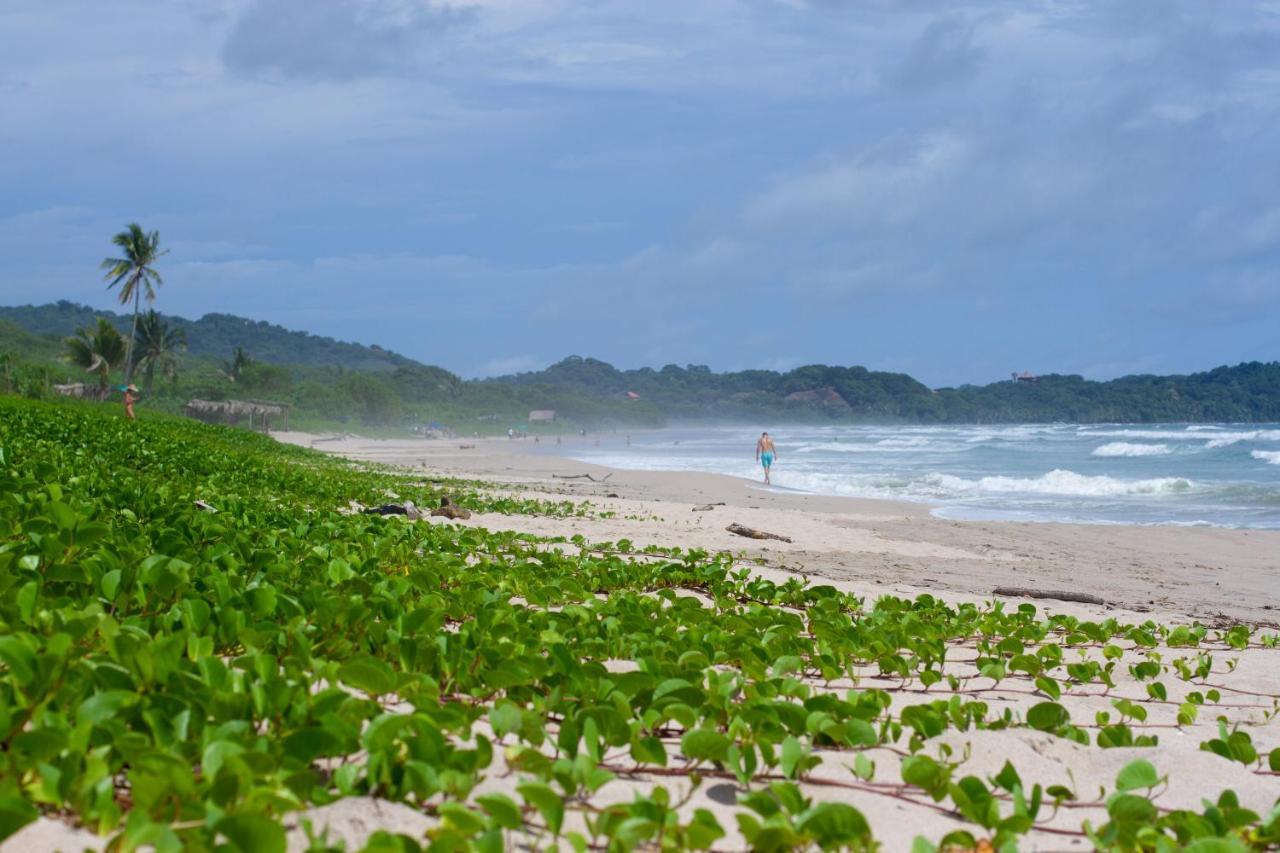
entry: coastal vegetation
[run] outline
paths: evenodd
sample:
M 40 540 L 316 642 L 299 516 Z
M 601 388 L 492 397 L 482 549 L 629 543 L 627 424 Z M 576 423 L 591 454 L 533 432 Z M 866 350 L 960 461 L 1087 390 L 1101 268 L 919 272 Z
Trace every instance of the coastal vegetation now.
M 524 425 L 530 410 L 555 410 L 559 422 L 532 429 L 553 432 L 580 428 L 653 427 L 675 422 L 956 423 L 1077 422 L 1280 422 L 1280 362 L 1249 363 L 1181 376 L 1128 376 L 1104 382 L 1051 373 L 1029 381 L 1003 380 L 980 386 L 932 389 L 906 375 L 857 367 L 807 366 L 784 372 L 760 370 L 720 373 L 695 365 L 621 370 L 593 358 L 569 357 L 542 371 L 471 381 L 378 347 L 345 343 L 223 314 L 210 314 L 196 321 L 153 313 L 140 315 L 137 366 L 145 370 L 149 407 L 177 413 L 188 399 L 267 398 L 292 405 L 296 423 L 362 429 L 397 428 L 438 422 L 464 434 L 498 432 Z M 53 305 L 0 308 L 0 349 L 28 379 L 23 386 L 30 394 L 49 394 L 52 381 L 81 381 L 88 364 L 61 344 L 66 337 L 107 335 L 100 321 L 128 333 L 134 319 L 61 301 Z M 108 361 L 114 371 L 129 374 L 129 357 Z M 68 369 L 68 357 L 82 372 Z M 157 370 L 166 381 L 154 384 Z
M 1280 772 L 1274 721 L 1280 696 L 1241 686 L 1235 668 L 1269 667 L 1278 637 L 1243 625 L 1178 625 L 1043 615 L 1032 605 L 948 604 L 933 597 L 861 599 L 824 584 L 767 581 L 730 554 L 551 538 L 360 514 L 350 508 L 402 497 L 430 507 L 446 494 L 476 512 L 563 515 L 590 509 L 510 499 L 492 487 L 424 478 L 422 471 L 365 468 L 248 433 L 149 413 L 134 423 L 101 406 L 1 398 L 0 414 L 0 839 L 42 816 L 112 837 L 117 849 L 279 851 L 310 810 L 351 797 L 398 803 L 430 819 L 423 836 L 374 834 L 366 849 L 382 851 L 532 847 L 701 849 L 732 836 L 757 849 L 874 848 L 878 829 L 856 804 L 891 803 L 944 819 L 950 830 L 917 840 L 914 849 L 1011 849 L 1030 838 L 1073 839 L 1104 850 L 1266 850 L 1280 844 L 1280 807 L 1199 785 L 1201 805 L 1168 807 L 1161 798 L 1177 771 L 1156 765 L 1163 740 L 1197 743 L 1206 759 L 1246 780 Z M 1045 737 L 1078 750 L 1130 750 L 1099 792 L 1066 774 L 1040 778 L 1011 758 L 990 773 L 974 772 L 954 736 Z M 706 792 L 713 784 L 732 791 L 727 813 Z M 336 849 L 316 833 L 311 849 Z

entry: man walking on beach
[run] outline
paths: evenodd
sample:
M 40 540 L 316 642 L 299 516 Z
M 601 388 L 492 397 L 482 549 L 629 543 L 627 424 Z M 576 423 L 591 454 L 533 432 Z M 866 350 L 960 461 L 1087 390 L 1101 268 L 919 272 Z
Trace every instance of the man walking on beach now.
M 771 466 L 776 456 L 776 449 L 773 440 L 766 431 L 757 442 L 756 453 L 757 461 L 762 465 L 764 473 L 764 480 L 765 484 L 771 484 L 770 475 Z

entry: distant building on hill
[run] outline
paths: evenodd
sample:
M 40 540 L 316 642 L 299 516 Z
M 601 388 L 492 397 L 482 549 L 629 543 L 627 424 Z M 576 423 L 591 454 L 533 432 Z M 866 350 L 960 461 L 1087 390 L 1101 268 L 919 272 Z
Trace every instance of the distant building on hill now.
M 1029 372 L 1021 372 L 1023 373 L 1013 372 L 1012 375 L 1012 380 L 1016 383 L 1036 383 L 1039 381 L 1039 377 Z
M 529 412 L 528 419 L 529 423 L 550 423 L 556 421 L 556 414 L 555 410 L 534 410 Z

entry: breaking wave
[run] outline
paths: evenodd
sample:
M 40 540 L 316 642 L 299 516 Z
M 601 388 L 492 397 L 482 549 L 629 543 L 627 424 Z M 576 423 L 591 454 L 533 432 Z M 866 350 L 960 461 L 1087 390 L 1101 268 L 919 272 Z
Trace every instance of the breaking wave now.
M 1251 452 L 1253 458 L 1275 465 L 1280 465 L 1280 451 L 1269 451 L 1255 450 Z
M 1113 442 L 1098 447 L 1092 451 L 1092 456 L 1105 457 L 1139 457 L 1163 455 L 1169 454 L 1171 451 L 1167 444 L 1145 444 L 1121 442 Z
M 1003 476 L 988 476 L 973 480 L 942 474 L 929 475 L 938 484 L 961 493 L 985 492 L 990 493 L 1019 493 L 1084 496 L 1094 497 L 1173 494 L 1189 491 L 1195 483 L 1183 477 L 1167 477 L 1133 480 L 1125 480 L 1102 475 L 1090 476 L 1063 469 L 1055 469 L 1039 477 L 1023 478 Z

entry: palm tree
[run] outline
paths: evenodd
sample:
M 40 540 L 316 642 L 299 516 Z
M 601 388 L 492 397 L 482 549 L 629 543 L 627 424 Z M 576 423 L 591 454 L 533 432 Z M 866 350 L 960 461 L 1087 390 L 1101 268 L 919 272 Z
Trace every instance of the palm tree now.
M 241 347 L 237 347 L 234 352 L 232 360 L 223 362 L 223 373 L 230 382 L 236 382 L 241 376 L 245 368 L 253 364 L 253 361 Z
M 158 247 L 158 231 L 144 232 L 138 223 L 130 223 L 126 229 L 113 237 L 111 241 L 123 251 L 123 257 L 103 259 L 102 266 L 109 281 L 108 290 L 120 283 L 119 300 L 123 306 L 133 301 L 133 317 L 126 355 L 126 384 L 130 381 L 134 364 L 132 354 L 136 339 L 140 301 L 144 291 L 149 304 L 153 303 L 155 298 L 155 287 L 163 284 L 162 278 L 154 268 L 154 263 L 168 251 L 161 252 Z
M 99 396 L 106 398 L 110 371 L 125 363 L 127 350 L 125 342 L 119 331 L 107 319 L 99 318 L 96 326 L 78 329 L 76 336 L 64 340 L 68 359 L 74 364 L 85 369 L 86 372 L 97 373 L 99 377 Z
M 186 347 L 187 341 L 185 330 L 171 327 L 152 309 L 141 317 L 138 325 L 136 347 L 132 354 L 136 365 L 142 366 L 145 370 L 144 389 L 149 392 L 153 385 L 155 373 L 159 369 L 163 377 L 176 381 L 178 362 L 178 352 Z

